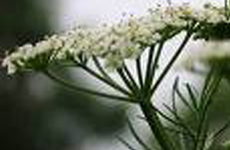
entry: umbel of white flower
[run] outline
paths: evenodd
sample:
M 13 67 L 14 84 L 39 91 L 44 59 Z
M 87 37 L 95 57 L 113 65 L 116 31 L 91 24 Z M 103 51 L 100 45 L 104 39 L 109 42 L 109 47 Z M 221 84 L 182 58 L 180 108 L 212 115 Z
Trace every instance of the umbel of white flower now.
M 215 65 L 219 67 L 223 65 L 226 65 L 226 67 L 229 67 L 230 55 L 230 40 L 212 40 L 207 42 L 206 42 L 200 47 L 203 48 L 199 50 L 199 53 L 194 53 L 191 55 L 185 57 L 181 62 L 180 68 L 186 69 L 188 71 L 200 72 L 207 71 L 207 68 L 211 66 Z
M 204 32 L 206 32 L 206 27 L 212 27 L 218 24 L 223 23 L 228 24 L 228 20 L 226 17 L 224 8 L 218 8 L 209 4 L 204 6 L 202 9 L 195 9 L 186 4 L 181 6 L 159 7 L 155 9 L 150 9 L 148 15 L 139 18 L 131 17 L 127 20 L 114 25 L 105 25 L 95 28 L 86 28 L 78 27 L 59 35 L 54 35 L 46 38 L 42 41 L 35 44 L 26 44 L 20 47 L 16 48 L 16 51 L 8 55 L 3 61 L 3 66 L 8 68 L 8 73 L 12 74 L 18 71 L 29 70 L 41 71 L 51 64 L 59 62 L 72 62 L 70 61 L 80 62 L 82 58 L 89 59 L 93 56 L 95 56 L 105 60 L 105 66 L 111 68 L 116 68 L 121 67 L 125 59 L 134 59 L 141 55 L 144 49 L 157 44 L 163 40 L 169 39 L 173 36 L 187 29 L 188 25 L 194 22 L 198 24 L 200 30 L 194 31 L 198 38 L 202 38 Z M 204 38 L 207 38 L 206 34 Z

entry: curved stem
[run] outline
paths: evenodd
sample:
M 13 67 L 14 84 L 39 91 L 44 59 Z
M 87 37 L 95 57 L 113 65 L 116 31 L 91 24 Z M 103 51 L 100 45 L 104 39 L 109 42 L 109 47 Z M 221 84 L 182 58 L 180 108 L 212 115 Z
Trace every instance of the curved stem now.
M 151 107 L 154 107 L 151 109 L 153 109 L 161 116 L 169 122 L 175 125 L 176 126 L 177 126 L 183 129 L 185 131 L 181 131 L 187 134 L 192 138 L 194 138 L 194 135 L 190 128 L 189 128 L 184 124 L 182 120 L 175 111 L 174 111 L 169 107 L 165 108 L 168 109 L 177 120 L 174 120 L 166 115 L 158 109 L 152 105 Z
M 134 137 L 141 146 L 146 150 L 151 150 L 151 149 L 139 136 L 132 124 L 130 120 L 128 120 L 128 125 L 130 129 L 130 130 Z
M 51 79 L 60 84 L 71 89 L 79 92 L 83 92 L 89 94 L 102 97 L 109 98 L 117 100 L 126 102 L 137 103 L 137 101 L 135 99 L 119 96 L 109 94 L 105 93 L 103 93 L 92 90 L 80 87 L 78 87 L 64 80 L 59 77 L 58 77 L 47 70 L 46 69 L 43 73 Z
M 132 146 L 132 145 L 122 138 L 120 137 L 118 137 L 118 140 L 122 143 L 130 150 L 138 150 Z

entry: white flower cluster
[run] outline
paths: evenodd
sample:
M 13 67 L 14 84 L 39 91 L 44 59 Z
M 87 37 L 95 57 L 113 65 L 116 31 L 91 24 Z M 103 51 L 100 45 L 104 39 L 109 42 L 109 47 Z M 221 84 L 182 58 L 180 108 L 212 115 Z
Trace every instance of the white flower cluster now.
M 156 44 L 163 39 L 167 39 L 167 36 L 176 31 L 179 32 L 185 29 L 190 23 L 195 21 L 199 22 L 216 23 L 224 21 L 227 21 L 224 15 L 224 8 L 216 8 L 210 5 L 206 5 L 203 10 L 196 10 L 188 5 L 183 5 L 181 6 L 159 7 L 156 9 L 150 9 L 149 15 L 139 18 L 130 17 L 130 19 L 111 26 L 105 25 L 98 28 L 88 29 L 79 27 L 60 35 L 54 35 L 34 45 L 28 44 L 18 48 L 17 50 L 5 58 L 2 65 L 8 68 L 8 73 L 11 74 L 21 70 L 29 70 L 27 69 L 38 70 L 47 67 L 50 63 L 63 60 L 68 61 L 69 56 L 78 61 L 79 54 L 82 54 L 89 59 L 92 55 L 105 59 L 106 66 L 114 68 L 120 67 L 125 59 L 134 58 L 138 57 L 142 52 L 143 50 L 152 45 Z
M 56 35 L 51 36 L 53 37 L 47 38 L 47 39 L 37 43 L 33 46 L 32 44 L 25 44 L 25 45 L 18 48 L 16 52 L 14 52 L 8 56 L 4 59 L 2 65 L 8 67 L 8 73 L 10 74 L 14 73 L 18 70 L 23 69 L 37 69 L 41 68 L 48 63 L 49 63 L 54 59 L 57 57 L 55 56 L 62 47 L 63 46 L 62 39 L 63 41 L 65 40 Z
M 210 66 L 216 64 L 216 65 L 227 64 L 229 67 L 230 59 L 230 40 L 224 40 L 220 41 L 209 41 L 204 43 L 201 50 L 199 50 L 199 53 L 195 53 L 192 55 L 187 56 L 182 62 L 184 63 L 181 63 L 183 68 L 190 71 L 202 71 L 203 69 L 207 70 L 206 69 L 205 67 Z
M 192 17 L 197 21 L 200 22 L 216 24 L 222 22 L 229 22 L 229 21 L 228 17 L 226 17 L 226 11 L 224 7 L 216 7 L 212 5 L 209 3 L 208 3 L 204 5 L 203 9 L 199 9 L 194 12 Z

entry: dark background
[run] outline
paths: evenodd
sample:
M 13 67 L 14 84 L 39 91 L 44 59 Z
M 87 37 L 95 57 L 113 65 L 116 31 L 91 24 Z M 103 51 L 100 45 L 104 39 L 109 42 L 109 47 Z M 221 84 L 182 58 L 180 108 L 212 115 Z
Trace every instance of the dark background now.
M 0 150 L 54 150 L 75 149 L 80 150 L 83 142 L 92 136 L 105 137 L 109 137 L 124 126 L 125 111 L 121 107 L 116 105 L 112 106 L 107 105 L 92 97 L 71 91 L 59 86 L 40 74 L 32 73 L 20 73 L 10 76 L 6 75 L 6 68 L 0 68 Z M 4 57 L 7 51 L 13 51 L 14 47 L 22 45 L 26 43 L 33 43 L 42 39 L 46 35 L 53 33 L 53 29 L 50 25 L 50 14 L 33 0 L 0 0 L 0 59 Z M 64 72 L 68 78 L 68 72 Z

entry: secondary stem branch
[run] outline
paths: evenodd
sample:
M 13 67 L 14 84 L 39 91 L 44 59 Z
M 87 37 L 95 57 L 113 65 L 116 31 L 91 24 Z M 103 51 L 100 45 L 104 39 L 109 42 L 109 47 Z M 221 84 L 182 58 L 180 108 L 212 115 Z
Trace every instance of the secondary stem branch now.
M 192 35 L 192 32 L 190 31 L 188 31 L 182 43 L 176 52 L 168 63 L 158 79 L 157 80 L 152 88 L 151 88 L 149 97 L 151 97 L 154 93 L 160 84 L 161 82 L 167 74 L 171 68 L 174 63 L 177 59 L 183 50 L 189 40 Z
M 48 76 L 49 78 L 62 85 L 76 91 L 86 93 L 92 95 L 98 96 L 106 98 L 109 98 L 117 100 L 127 102 L 136 103 L 138 102 L 134 99 L 115 95 L 107 94 L 108 93 L 103 93 L 96 91 L 80 87 L 78 87 L 58 77 L 53 74 L 47 70 L 43 72 L 45 73 L 44 74 Z

